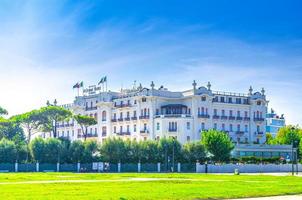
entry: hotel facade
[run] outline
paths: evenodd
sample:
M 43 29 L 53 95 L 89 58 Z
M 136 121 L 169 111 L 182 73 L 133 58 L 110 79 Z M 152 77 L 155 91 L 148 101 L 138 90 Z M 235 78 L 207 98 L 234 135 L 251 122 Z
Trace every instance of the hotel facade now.
M 259 92 L 254 92 L 251 86 L 246 94 L 212 91 L 210 82 L 205 86 L 197 87 L 197 83 L 194 81 L 190 89 L 185 91 L 176 92 L 168 90 L 162 86 L 156 89 L 153 81 L 148 88 L 140 86 L 118 92 L 108 91 L 97 91 L 95 86 L 91 87 L 89 94 L 85 94 L 81 96 L 77 96 L 72 104 L 61 105 L 70 110 L 75 114 L 80 114 L 95 117 L 98 123 L 88 128 L 88 139 L 97 139 L 100 143 L 110 137 L 119 137 L 138 141 L 143 140 L 157 140 L 164 137 L 173 137 L 183 144 L 190 141 L 196 141 L 201 139 L 203 130 L 215 129 L 225 131 L 234 143 L 247 143 L 252 144 L 257 143 L 262 144 L 266 141 L 265 132 L 266 124 L 265 119 L 268 102 L 266 99 L 264 88 Z M 66 137 L 72 140 L 84 139 L 81 127 L 73 120 L 62 122 L 57 124 L 57 133 L 59 137 Z M 47 133 L 42 135 L 47 138 Z

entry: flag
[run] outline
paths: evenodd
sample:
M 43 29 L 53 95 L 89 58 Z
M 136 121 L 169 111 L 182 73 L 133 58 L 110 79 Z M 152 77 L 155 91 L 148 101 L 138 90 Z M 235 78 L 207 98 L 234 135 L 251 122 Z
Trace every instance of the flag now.
M 107 81 L 107 77 L 105 76 L 103 77 L 102 77 L 98 84 L 99 85 Z
M 83 87 L 83 81 L 81 81 L 79 85 L 79 89 L 81 87 Z
M 79 83 L 76 83 L 73 87 L 73 89 L 78 88 L 80 87 Z

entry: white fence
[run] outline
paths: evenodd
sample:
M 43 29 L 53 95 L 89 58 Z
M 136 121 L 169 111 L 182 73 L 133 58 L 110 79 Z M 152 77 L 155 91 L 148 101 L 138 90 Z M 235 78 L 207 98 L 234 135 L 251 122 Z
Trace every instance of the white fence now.
M 207 173 L 234 173 L 234 169 L 238 169 L 240 173 L 264 173 L 291 172 L 292 170 L 292 165 L 290 164 L 279 164 L 281 165 L 273 164 L 240 164 L 242 165 L 232 164 L 216 165 L 208 164 L 207 167 Z M 199 173 L 206 173 L 206 165 L 196 164 L 196 172 Z M 299 172 L 302 172 L 302 164 L 298 164 L 298 168 Z M 294 165 L 294 170 L 296 173 L 296 165 Z

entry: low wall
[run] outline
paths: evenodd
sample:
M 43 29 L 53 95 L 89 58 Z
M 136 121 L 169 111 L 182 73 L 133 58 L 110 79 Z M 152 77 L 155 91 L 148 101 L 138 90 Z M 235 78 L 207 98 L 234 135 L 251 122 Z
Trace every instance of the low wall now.
M 291 172 L 292 170 L 292 165 L 290 164 L 279 164 L 281 165 L 273 164 L 250 164 L 238 165 L 234 164 L 214 165 L 211 164 L 207 165 L 207 172 L 210 173 L 233 173 L 235 169 L 238 169 L 240 173 L 264 173 Z M 197 164 L 196 168 L 196 172 L 199 173 L 205 173 L 206 171 L 206 167 L 205 165 Z M 298 163 L 298 168 L 299 172 L 302 172 L 302 165 Z M 296 173 L 296 165 L 294 165 L 294 170 Z

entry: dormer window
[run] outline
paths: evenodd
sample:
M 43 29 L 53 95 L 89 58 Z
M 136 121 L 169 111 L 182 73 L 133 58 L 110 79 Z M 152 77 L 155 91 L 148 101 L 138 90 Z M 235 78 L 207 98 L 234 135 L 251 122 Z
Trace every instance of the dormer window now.
M 202 98 L 201 96 L 201 101 L 206 101 L 206 97 L 204 95 Z
M 146 102 L 146 98 L 144 98 L 146 97 L 142 98 L 142 102 Z
M 261 101 L 257 101 L 257 105 L 261 105 Z

